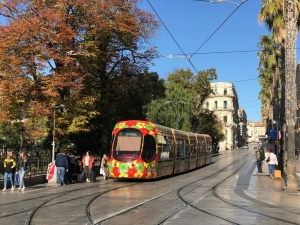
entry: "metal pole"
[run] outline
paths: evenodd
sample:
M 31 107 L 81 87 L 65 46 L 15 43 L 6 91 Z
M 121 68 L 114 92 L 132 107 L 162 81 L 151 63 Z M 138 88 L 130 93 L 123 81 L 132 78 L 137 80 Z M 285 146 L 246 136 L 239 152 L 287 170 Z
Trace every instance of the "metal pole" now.
M 53 111 L 54 113 L 53 129 L 53 135 L 52 150 L 52 161 L 54 161 L 55 151 L 55 106 Z
M 278 125 L 279 121 L 277 121 L 276 124 L 276 137 L 277 135 L 276 140 L 278 144 Z M 279 146 L 280 145 L 276 145 L 276 150 L 277 150 L 276 154 L 277 156 L 277 160 L 278 160 Z

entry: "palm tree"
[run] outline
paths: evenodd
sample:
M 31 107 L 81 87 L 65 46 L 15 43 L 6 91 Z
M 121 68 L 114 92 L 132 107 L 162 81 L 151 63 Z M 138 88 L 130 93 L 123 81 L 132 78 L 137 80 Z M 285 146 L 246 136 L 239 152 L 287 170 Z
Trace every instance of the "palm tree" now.
M 258 16 L 258 20 L 266 25 L 271 32 L 275 42 L 281 46 L 281 69 L 276 71 L 276 78 L 274 78 L 274 83 L 279 86 L 279 77 L 281 78 L 280 82 L 281 82 L 281 96 L 280 103 L 278 100 L 278 104 L 280 104 L 280 116 L 277 113 L 274 118 L 277 122 L 280 118 L 281 130 L 285 131 L 285 75 L 284 70 L 285 72 L 285 44 L 286 28 L 283 16 L 283 4 L 284 0 L 262 0 L 263 6 Z M 286 145 L 282 145 L 283 152 Z M 278 105 L 274 107 L 279 107 Z M 281 136 L 284 137 L 284 135 Z
M 257 45 L 263 49 L 258 53 L 260 60 L 259 64 L 260 84 L 270 90 L 270 96 L 268 96 L 271 101 L 268 101 L 270 105 L 268 106 L 269 111 L 267 121 L 265 121 L 267 125 L 268 129 L 271 128 L 273 119 L 277 120 L 279 117 L 278 110 L 279 112 L 278 95 L 278 84 L 279 80 L 278 76 L 278 72 L 280 68 L 280 60 L 281 52 L 280 45 L 276 44 L 274 38 L 269 36 L 260 36 L 260 41 Z M 261 95 L 260 93 L 260 97 L 262 97 Z
M 294 129 L 296 117 L 296 94 L 292 93 L 296 90 L 295 78 L 296 74 L 296 65 L 295 67 L 296 53 L 295 46 L 298 27 L 299 13 L 298 8 L 299 4 L 299 0 L 262 0 L 263 6 L 258 16 L 259 20 L 267 25 L 272 32 L 273 35 L 276 42 L 281 45 L 282 54 L 281 57 L 282 61 L 281 80 L 281 100 L 280 98 L 281 114 L 280 118 L 282 130 L 285 130 L 287 125 L 288 142 L 287 143 L 287 155 L 288 163 L 286 171 L 287 177 L 287 190 L 293 192 L 297 191 L 298 188 L 296 180 L 295 159 L 294 148 L 295 150 L 295 131 Z
M 287 190 L 292 192 L 296 192 L 298 190 L 298 186 L 296 180 L 295 151 L 295 132 L 296 112 L 297 108 L 296 91 L 296 67 L 295 63 L 296 59 L 296 52 L 295 45 L 298 32 L 298 28 L 297 24 L 299 17 L 299 2 L 294 0 L 285 0 L 284 8 L 283 13 L 286 26 L 285 63 L 285 75 L 286 83 L 285 96 L 286 122 L 288 129 L 288 138 L 287 147 L 288 145 L 287 158 L 288 162 L 287 169 Z

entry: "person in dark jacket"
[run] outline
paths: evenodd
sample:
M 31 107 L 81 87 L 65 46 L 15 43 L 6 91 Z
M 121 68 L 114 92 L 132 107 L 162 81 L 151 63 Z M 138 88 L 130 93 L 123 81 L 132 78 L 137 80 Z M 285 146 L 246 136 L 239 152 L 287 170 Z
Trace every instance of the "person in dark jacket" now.
M 67 157 L 65 153 L 62 152 L 58 154 L 55 160 L 55 164 L 57 168 L 57 180 L 58 186 L 65 186 L 64 178 L 65 176 L 65 172 L 68 172 L 68 161 Z
M 25 189 L 24 177 L 27 169 L 28 162 L 27 157 L 27 153 L 24 151 L 23 150 L 20 154 L 20 157 L 18 159 L 16 169 L 16 174 L 19 174 L 19 180 L 20 178 L 19 185 L 19 191 L 24 191 Z
M 78 160 L 76 167 L 75 165 L 75 169 L 77 176 L 77 182 L 81 182 L 83 181 L 84 171 L 83 169 L 81 160 Z
M 2 191 L 6 191 L 7 184 L 7 180 L 8 176 L 9 176 L 11 184 L 11 189 L 13 192 L 14 188 L 13 175 L 14 169 L 16 165 L 16 160 L 15 162 L 14 158 L 11 158 L 11 155 L 8 151 L 7 156 L 7 158 L 5 159 L 3 163 L 4 163 L 4 172 L 5 170 L 4 177 L 4 187 Z
M 257 164 L 258 173 L 262 173 L 262 163 L 260 158 L 260 154 L 261 154 L 259 150 L 258 151 L 257 147 L 254 147 L 255 155 L 256 160 Z

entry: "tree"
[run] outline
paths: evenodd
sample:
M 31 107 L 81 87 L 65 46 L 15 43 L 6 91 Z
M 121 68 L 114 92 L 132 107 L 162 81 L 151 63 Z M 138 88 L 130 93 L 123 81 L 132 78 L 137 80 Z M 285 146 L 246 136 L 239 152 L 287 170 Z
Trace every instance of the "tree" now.
M 299 10 L 298 12 L 299 1 L 293 0 L 263 0 L 263 7 L 259 15 L 259 20 L 267 24 L 267 25 L 272 32 L 276 42 L 281 45 L 282 52 L 281 56 L 282 60 L 281 89 L 281 98 L 280 102 L 281 108 L 281 127 L 284 132 L 286 129 L 286 124 L 288 127 L 287 132 L 288 136 L 287 147 L 287 158 L 288 162 L 286 171 L 287 177 L 287 191 L 297 191 L 295 163 L 295 130 L 296 99 L 296 95 L 292 92 L 296 90 L 295 79 L 296 72 L 295 65 L 295 42 L 299 25 Z M 285 150 L 285 145 L 282 145 L 284 152 Z
M 154 122 L 173 128 L 186 131 L 190 131 L 190 123 L 189 119 L 190 115 L 190 112 L 192 108 L 192 104 L 193 96 L 182 87 L 175 83 L 170 83 L 166 85 L 166 89 L 165 98 L 155 100 L 150 104 L 149 109 L 147 115 L 147 119 Z
M 206 97 L 209 96 L 212 92 L 210 81 L 217 78 L 216 70 L 212 68 L 210 69 L 201 71 L 195 76 L 191 70 L 177 69 L 169 73 L 166 85 L 167 89 L 165 98 L 154 101 L 149 109 L 148 118 L 153 121 L 171 127 L 193 132 L 210 134 L 215 139 L 219 141 L 224 140 L 223 128 L 221 123 L 213 113 L 207 110 L 203 109 L 203 103 Z M 182 120 L 182 124 L 177 122 Z
M 258 54 L 260 60 L 259 65 L 260 83 L 263 89 L 268 89 L 268 92 L 262 90 L 259 95 L 263 102 L 263 114 L 265 114 L 267 109 L 268 115 L 267 119 L 265 116 L 266 121 L 267 130 L 271 129 L 272 123 L 274 120 L 278 122 L 279 120 L 279 91 L 278 93 L 279 85 L 279 71 L 281 67 L 280 62 L 281 50 L 279 45 L 275 43 L 273 37 L 267 36 L 260 36 L 260 41 L 258 45 L 262 49 Z M 265 106 L 267 102 L 268 106 Z M 266 94 L 266 96 L 263 95 Z
M 297 24 L 299 17 L 299 2 L 292 0 L 285 0 L 283 13 L 286 26 L 286 37 L 285 60 L 285 70 L 286 86 L 285 93 L 286 123 L 288 128 L 287 157 L 288 162 L 287 169 L 287 191 L 294 192 L 298 192 L 298 186 L 296 180 L 295 152 L 295 126 L 297 105 L 296 96 L 296 68 L 295 64 L 296 58 L 296 48 L 295 48 L 297 33 L 298 35 L 298 28 Z
M 92 0 L 88 1 L 78 0 L 68 1 L 56 0 L 50 1 L 13 0 L 1 2 L 0 15 L 6 17 L 8 21 L 0 27 L 0 51 L 2 55 L 0 62 L 1 79 L 0 84 L 1 94 L 4 98 L 3 109 L 0 120 L 13 120 L 12 116 L 17 107 L 16 100 L 24 100 L 23 106 L 28 118 L 38 122 L 38 118 L 47 118 L 51 123 L 53 108 L 56 104 L 63 103 L 68 110 L 58 124 L 61 134 L 88 132 L 92 130 L 97 130 L 101 132 L 101 148 L 108 150 L 108 141 L 113 122 L 117 114 L 118 100 L 124 91 L 130 87 L 132 79 L 147 71 L 149 64 L 153 58 L 157 57 L 157 53 L 150 41 L 159 25 L 153 15 L 145 11 L 138 9 L 138 0 L 126 1 L 121 0 L 103 1 Z M 114 119 L 110 121 L 111 115 L 115 115 Z M 53 127 L 50 122 L 49 128 Z

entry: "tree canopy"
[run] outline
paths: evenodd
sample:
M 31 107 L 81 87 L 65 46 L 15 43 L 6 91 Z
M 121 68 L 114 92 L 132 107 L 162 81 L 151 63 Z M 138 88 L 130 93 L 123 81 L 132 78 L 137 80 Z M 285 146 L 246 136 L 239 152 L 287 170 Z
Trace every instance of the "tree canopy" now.
M 0 15 L 6 18 L 6 22 L 0 25 L 0 68 L 1 74 L 0 87 L 2 100 L 0 121 L 10 121 L 25 118 L 31 118 L 31 124 L 38 123 L 41 119 L 50 121 L 41 134 L 48 135 L 52 125 L 53 109 L 56 104 L 65 104 L 65 110 L 57 115 L 57 131 L 63 134 L 73 134 L 101 130 L 106 143 L 111 126 L 120 116 L 118 112 L 118 106 L 120 99 L 133 94 L 132 83 L 144 83 L 145 91 L 157 81 L 158 77 L 147 75 L 148 66 L 152 59 L 157 57 L 157 53 L 150 40 L 155 34 L 158 24 L 153 15 L 138 8 L 138 0 L 126 1 L 121 0 L 99 1 L 93 0 L 89 1 L 77 0 L 70 1 L 56 0 L 43 1 L 19 0 L 3 0 L 0 6 Z M 146 107 L 148 101 L 155 98 L 156 93 L 151 91 L 144 99 L 139 96 L 141 107 Z M 31 130 L 26 128 L 26 133 Z M 134 90 L 138 92 L 136 85 Z M 35 140 L 41 137 L 35 136 Z

